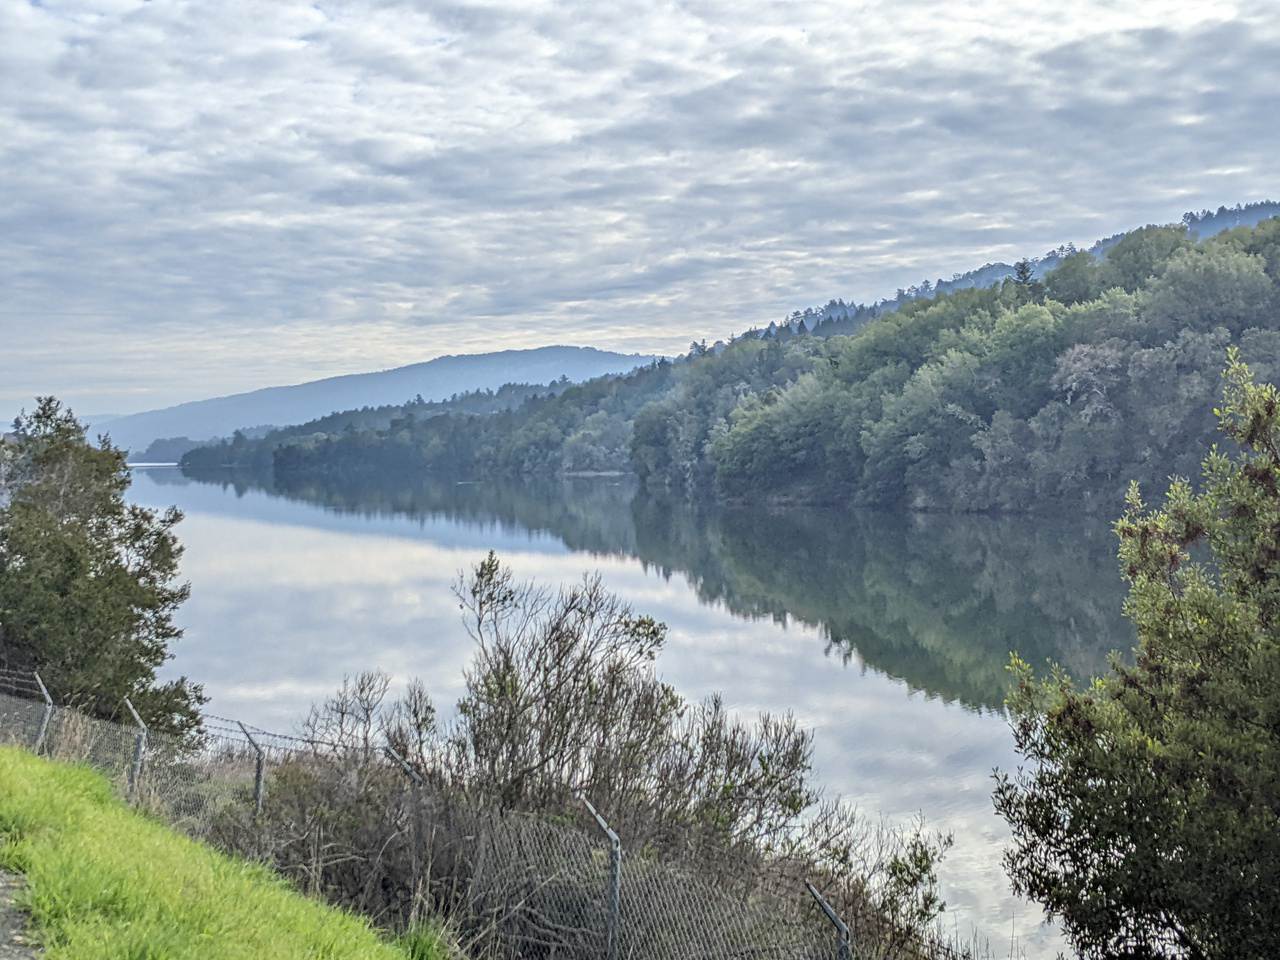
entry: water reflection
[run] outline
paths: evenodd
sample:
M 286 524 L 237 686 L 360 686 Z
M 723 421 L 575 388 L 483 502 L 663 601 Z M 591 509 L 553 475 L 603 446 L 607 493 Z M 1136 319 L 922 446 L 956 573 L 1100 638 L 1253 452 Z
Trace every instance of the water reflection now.
M 182 507 L 183 572 L 193 583 L 174 668 L 206 683 L 217 712 L 285 730 L 346 674 L 376 666 L 400 680 L 419 675 L 444 710 L 457 698 L 470 649 L 448 590 L 458 571 L 495 548 L 520 576 L 564 584 L 593 569 L 634 607 L 670 624 L 669 643 L 658 665 L 664 677 L 692 699 L 718 692 L 738 711 L 791 710 L 815 732 L 815 770 L 821 784 L 872 812 L 903 819 L 919 812 L 957 838 L 941 873 L 950 916 L 960 930 L 975 924 L 1004 956 L 1012 930 L 1029 957 L 1053 956 L 1061 945 L 1034 909 L 1011 898 L 998 860 L 1005 829 L 991 809 L 990 771 L 1016 762 L 1000 707 L 1011 648 L 1037 663 L 1053 658 L 1083 676 L 1102 667 L 1107 650 L 1130 645 L 1107 526 L 979 517 L 852 515 L 820 510 L 703 509 L 642 496 L 626 481 L 587 479 L 540 487 L 491 484 L 315 484 L 282 490 L 259 478 L 223 476 L 199 483 L 172 470 L 139 472 L 133 494 L 142 503 Z
M 687 513 L 639 499 L 633 505 L 638 538 L 636 555 L 645 561 L 688 573 L 705 600 L 722 600 L 738 614 L 814 623 L 835 649 L 920 691 L 977 708 L 997 708 L 1002 704 L 1009 651 L 1016 650 L 1035 664 L 1055 660 L 1083 677 L 1100 669 L 1111 646 L 1129 647 L 1127 626 L 1119 612 L 1123 592 L 1115 569 L 1113 537 L 1104 524 L 1069 527 L 1024 519 L 963 516 L 856 514 L 814 510 L 715 512 L 697 523 Z
M 370 518 L 396 517 L 547 534 L 577 553 L 633 558 L 664 576 L 683 575 L 704 603 L 719 603 L 739 617 L 770 619 L 782 625 L 797 621 L 817 628 L 832 653 L 904 682 L 912 689 L 975 709 L 999 709 L 1004 697 L 1009 652 L 1016 651 L 1035 665 L 1058 662 L 1083 678 L 1104 669 L 1107 652 L 1132 646 L 1131 629 L 1120 613 L 1124 590 L 1116 569 L 1114 537 L 1106 521 L 934 514 L 900 515 L 815 508 L 695 508 L 682 501 L 641 495 L 627 480 L 578 478 L 544 485 L 313 483 L 282 489 L 263 477 L 225 475 L 210 479 L 241 497 L 250 489 L 322 506 L 335 513 Z M 157 483 L 190 483 L 177 473 L 156 474 Z

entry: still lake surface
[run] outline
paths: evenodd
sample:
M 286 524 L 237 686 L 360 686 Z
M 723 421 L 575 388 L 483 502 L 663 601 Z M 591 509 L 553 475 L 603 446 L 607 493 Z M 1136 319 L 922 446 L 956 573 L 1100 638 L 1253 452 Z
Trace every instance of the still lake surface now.
M 1002 703 L 1008 654 L 1015 649 L 1036 666 L 1054 660 L 1082 677 L 1102 670 L 1108 650 L 1131 648 L 1132 630 L 1119 614 L 1124 591 L 1115 566 L 1113 537 L 1105 521 L 926 515 L 890 516 L 809 508 L 702 510 L 637 494 L 629 481 L 607 478 L 572 480 L 547 486 L 437 483 L 416 488 L 338 485 L 281 491 L 247 481 L 198 482 L 171 468 L 135 469 L 132 499 L 147 506 L 177 505 L 187 515 L 179 529 L 192 596 L 178 617 L 186 633 L 168 670 L 204 683 L 212 711 L 283 732 L 294 731 L 311 703 L 331 693 L 349 673 L 379 668 L 400 682 L 419 676 L 445 715 L 458 696 L 470 649 L 450 586 L 492 548 L 522 577 L 560 585 L 597 569 L 612 590 L 670 627 L 658 672 L 690 699 L 718 692 L 741 714 L 789 710 L 815 732 L 816 780 L 872 816 L 904 821 L 918 814 L 956 838 L 941 871 L 949 926 L 988 938 L 996 955 L 1007 955 L 1011 937 L 1028 958 L 1053 956 L 1062 944 L 1035 907 L 1013 898 L 999 862 L 1007 832 L 990 804 L 991 770 L 1016 766 Z

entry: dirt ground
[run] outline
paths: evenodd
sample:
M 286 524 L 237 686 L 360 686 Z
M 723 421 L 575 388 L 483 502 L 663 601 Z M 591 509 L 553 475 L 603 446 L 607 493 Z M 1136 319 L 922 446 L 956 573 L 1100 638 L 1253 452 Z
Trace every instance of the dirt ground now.
M 14 899 L 21 886 L 20 878 L 0 871 L 0 960 L 33 960 L 39 956 L 38 951 L 30 944 L 25 935 L 27 918 L 14 907 Z

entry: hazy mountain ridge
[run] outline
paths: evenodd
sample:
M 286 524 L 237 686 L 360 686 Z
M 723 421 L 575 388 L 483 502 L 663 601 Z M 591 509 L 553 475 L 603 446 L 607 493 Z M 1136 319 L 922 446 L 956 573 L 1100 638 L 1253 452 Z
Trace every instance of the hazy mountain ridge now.
M 496 389 L 510 382 L 547 383 L 563 376 L 574 382 L 628 371 L 652 361 L 653 356 L 621 354 L 588 347 L 552 346 L 523 350 L 511 350 L 482 354 L 444 356 L 420 363 L 375 372 L 344 375 L 195 401 L 89 424 L 93 430 L 104 430 L 118 446 L 140 450 L 158 438 L 185 437 L 198 441 L 231 435 L 235 430 L 255 425 L 285 426 L 311 420 L 341 410 L 405 403 L 417 396 L 431 402 L 474 390 Z

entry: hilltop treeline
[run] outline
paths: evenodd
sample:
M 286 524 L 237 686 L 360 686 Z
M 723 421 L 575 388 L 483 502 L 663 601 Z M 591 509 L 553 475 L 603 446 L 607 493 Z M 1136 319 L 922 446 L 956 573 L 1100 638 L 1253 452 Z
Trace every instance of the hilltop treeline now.
M 833 299 L 823 306 L 794 311 L 782 322 L 796 328 L 803 321 L 807 332 L 816 332 L 820 335 L 849 335 L 868 322 L 896 309 L 906 302 L 965 289 L 992 287 L 1015 275 L 1019 265 L 998 261 L 961 273 L 955 273 L 949 278 L 926 279 L 896 291 L 895 297 L 870 304 L 848 304 L 842 299 Z M 1204 239 L 1228 230 L 1244 226 L 1251 227 L 1263 221 L 1280 215 L 1280 202 L 1267 200 L 1184 213 L 1181 222 L 1195 239 Z M 1075 244 L 1067 243 L 1047 252 L 1042 256 L 1023 261 L 1030 269 L 1034 278 L 1041 279 L 1059 266 L 1064 259 L 1078 252 Z M 1101 257 L 1126 234 L 1120 233 L 1097 241 L 1086 250 L 1095 257 Z
M 294 477 L 396 471 L 468 476 L 525 476 L 600 470 L 633 470 L 648 487 L 727 499 L 811 500 L 935 509 L 1025 510 L 1063 501 L 1117 505 L 1129 478 L 1160 483 L 1172 472 L 1190 476 L 1215 428 L 1211 410 L 1227 346 L 1237 344 L 1264 379 L 1280 374 L 1280 220 L 1272 219 L 1197 242 L 1186 225 L 1143 227 L 1108 243 L 1105 253 L 1067 252 L 1043 278 L 1026 262 L 995 287 L 967 289 L 906 301 L 847 336 L 817 337 L 798 324 L 752 332 L 716 349 L 695 345 L 684 359 L 562 389 L 484 417 L 451 409 L 433 417 L 398 417 L 384 426 L 316 434 L 270 446 L 275 473 Z

